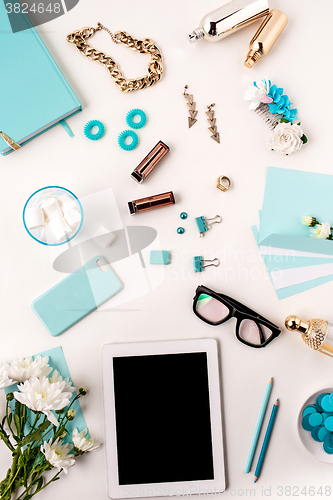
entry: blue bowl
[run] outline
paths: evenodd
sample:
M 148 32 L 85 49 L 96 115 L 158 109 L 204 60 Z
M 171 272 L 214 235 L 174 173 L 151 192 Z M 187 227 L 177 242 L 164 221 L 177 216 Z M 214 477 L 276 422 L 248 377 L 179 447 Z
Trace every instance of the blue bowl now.
M 47 186 L 49 187 L 42 188 L 36 191 L 30 196 L 25 204 L 23 211 L 23 223 L 26 230 L 31 237 L 36 241 L 47 246 L 59 246 L 69 242 L 78 234 L 81 229 L 83 222 L 83 211 L 81 203 L 74 193 L 65 188 L 57 186 Z M 29 230 L 26 224 L 25 218 L 26 210 L 27 208 L 36 207 L 40 207 L 43 203 L 45 199 L 50 197 L 57 198 L 65 194 L 75 201 L 79 209 L 81 217 L 81 220 L 78 227 L 73 234 L 70 233 L 69 237 L 63 241 L 57 242 L 55 236 L 54 239 L 51 231 L 47 232 L 42 229 Z

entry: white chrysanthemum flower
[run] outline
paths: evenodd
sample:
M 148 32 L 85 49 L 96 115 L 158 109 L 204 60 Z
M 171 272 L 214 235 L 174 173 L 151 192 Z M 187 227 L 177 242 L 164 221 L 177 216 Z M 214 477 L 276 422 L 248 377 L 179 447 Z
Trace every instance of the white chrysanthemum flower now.
M 326 223 L 316 225 L 315 227 L 310 229 L 311 235 L 311 237 L 315 238 L 326 239 L 330 239 L 331 235 L 330 223 L 326 222 Z
M 41 451 L 44 455 L 46 459 L 53 467 L 57 467 L 59 470 L 63 469 L 64 473 L 67 474 L 67 468 L 75 464 L 74 454 L 68 454 L 72 449 L 72 444 L 64 444 L 57 438 L 53 444 L 52 441 L 52 437 L 48 442 L 44 441 L 44 443 L 41 447 Z
M 22 383 L 31 378 L 32 377 L 40 377 L 47 376 L 51 372 L 52 368 L 48 365 L 49 357 L 43 357 L 39 355 L 34 359 L 31 357 L 23 359 L 23 358 L 14 360 L 12 363 L 5 365 L 5 368 L 8 373 L 8 376 L 17 383 Z
M 100 444 L 96 442 L 93 438 L 87 438 L 86 435 L 88 431 L 87 429 L 84 430 L 79 433 L 77 429 L 75 427 L 72 433 L 72 440 L 75 448 L 81 452 L 85 452 L 92 451 L 100 447 Z
M 8 369 L 8 365 L 5 365 L 0 367 L 0 390 L 11 385 L 15 383 L 16 382 L 9 377 Z
M 67 386 L 65 381 L 51 383 L 49 378 L 43 376 L 41 379 L 33 378 L 18 386 L 19 392 L 14 392 L 15 399 L 29 408 L 35 411 L 44 413 L 53 425 L 58 426 L 58 422 L 51 410 L 60 410 L 67 406 L 72 395 L 71 392 L 65 392 L 64 390 Z
M 263 80 L 255 82 L 248 87 L 244 94 L 244 99 L 251 101 L 249 108 L 250 110 L 254 110 L 262 103 L 270 103 L 274 100 L 267 95 L 269 91 L 270 87 L 270 83 L 267 78 Z
M 68 378 L 64 379 L 62 377 L 59 372 L 60 371 L 54 370 L 51 377 L 49 377 L 50 384 L 51 383 L 60 383 L 65 382 L 65 386 L 64 387 L 63 392 L 71 392 L 71 393 L 75 391 L 75 387 L 73 386 L 71 381 Z

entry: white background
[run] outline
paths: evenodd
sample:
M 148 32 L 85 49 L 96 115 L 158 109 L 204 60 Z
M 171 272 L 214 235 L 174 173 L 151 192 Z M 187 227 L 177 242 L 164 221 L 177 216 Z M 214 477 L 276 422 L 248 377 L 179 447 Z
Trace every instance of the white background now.
M 330 0 L 277 0 L 270 5 L 288 14 L 289 23 L 269 55 L 261 59 L 251 71 L 243 66 L 249 42 L 260 23 L 254 24 L 215 44 L 206 42 L 190 45 L 186 38 L 204 15 L 220 6 L 220 1 L 199 2 L 170 0 L 166 2 L 146 1 L 82 0 L 66 15 L 37 29 L 83 106 L 83 111 L 68 121 L 76 137 L 71 140 L 59 125 L 8 156 L 0 158 L 2 239 L 1 254 L 1 363 L 62 345 L 75 386 L 86 386 L 90 392 L 83 402 L 83 409 L 91 434 L 104 443 L 104 432 L 101 369 L 101 347 L 106 343 L 213 337 L 220 340 L 221 373 L 228 494 L 241 498 L 246 489 L 253 488 L 253 476 L 243 472 L 266 383 L 273 375 L 274 384 L 269 405 L 269 413 L 275 398 L 280 398 L 280 408 L 261 476 L 255 488 L 257 497 L 270 486 L 273 499 L 279 486 L 316 487 L 332 485 L 332 466 L 317 461 L 302 447 L 297 434 L 297 414 L 303 402 L 315 391 L 332 385 L 333 360 L 308 348 L 297 334 L 287 332 L 283 326 L 286 315 L 296 314 L 305 319 L 317 317 L 333 322 L 331 300 L 333 287 L 330 283 L 281 301 L 276 296 L 250 230 L 261 207 L 267 165 L 331 174 L 331 51 L 333 6 Z M 30 238 L 22 225 L 22 209 L 27 198 L 37 189 L 54 184 L 66 187 L 81 197 L 112 186 L 123 223 L 152 226 L 158 230 L 163 249 L 172 251 L 172 263 L 166 270 L 166 279 L 155 291 L 108 313 L 96 311 L 58 338 L 51 338 L 31 310 L 31 302 L 61 279 L 62 275 L 53 270 L 47 249 Z M 67 33 L 85 26 L 96 26 L 99 20 L 113 31 L 124 30 L 138 38 L 151 37 L 162 50 L 165 68 L 162 80 L 151 88 L 128 94 L 119 91 L 103 67 L 83 57 L 66 40 Z M 269 131 L 259 117 L 249 111 L 242 94 L 250 82 L 266 76 L 284 89 L 296 107 L 309 143 L 289 158 L 270 151 L 266 146 Z M 235 339 L 233 320 L 218 328 L 203 324 L 192 312 L 192 299 L 197 284 L 203 284 L 245 303 L 280 326 L 283 334 L 265 349 L 250 349 Z M 107 499 L 105 453 L 103 449 L 81 459 L 62 479 L 40 494 L 40 498 L 51 499 L 63 494 L 73 499 Z M 104 31 L 91 38 L 91 44 L 113 56 L 129 78 L 145 74 L 148 58 L 114 44 Z M 143 108 L 148 117 L 148 124 L 138 132 L 140 144 L 133 152 L 124 152 L 117 145 L 117 135 L 126 128 L 125 115 L 133 107 Z M 141 186 L 130 180 L 130 173 L 159 139 L 166 142 L 172 151 Z M 177 205 L 131 217 L 128 212 L 128 200 L 174 190 Z M 85 122 L 99 118 L 106 126 L 106 135 L 98 142 L 87 141 L 82 132 Z M 223 216 L 223 221 L 199 240 L 194 218 L 202 215 L 209 217 L 217 214 Z M 194 95 L 198 111 L 198 122 L 189 130 L 187 126 L 187 106 L 182 94 L 185 83 Z M 221 258 L 219 269 L 210 268 L 200 275 L 192 272 L 193 255 Z M 205 115 L 206 105 L 216 102 L 216 122 L 221 138 L 220 146 L 210 138 Z M 234 185 L 223 194 L 214 185 L 220 174 L 229 175 Z M 1 445 L 0 476 L 4 476 L 12 458 Z M 178 216 L 183 210 L 189 213 L 188 219 L 182 222 Z M 177 235 L 176 228 L 184 225 L 185 234 Z M 4 409 L 4 396 L 0 408 Z

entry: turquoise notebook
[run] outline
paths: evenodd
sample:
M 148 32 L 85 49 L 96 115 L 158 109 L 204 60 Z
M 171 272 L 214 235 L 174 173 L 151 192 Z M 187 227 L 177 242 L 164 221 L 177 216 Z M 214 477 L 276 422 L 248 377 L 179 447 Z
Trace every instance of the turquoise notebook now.
M 0 0 L 0 36 L 1 58 L 0 83 L 0 132 L 2 132 L 20 146 L 24 144 L 57 124 L 82 110 L 80 103 L 45 46 L 41 39 L 25 14 L 16 14 L 22 17 L 22 23 L 26 23 L 30 28 L 16 33 L 12 32 L 4 1 Z M 0 151 L 3 156 L 9 153 L 14 149 L 0 136 Z

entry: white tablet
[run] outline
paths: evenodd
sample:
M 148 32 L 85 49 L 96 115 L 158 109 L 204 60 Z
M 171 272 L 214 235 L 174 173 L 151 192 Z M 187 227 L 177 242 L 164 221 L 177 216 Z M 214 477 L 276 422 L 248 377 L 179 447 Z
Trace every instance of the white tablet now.
M 220 493 L 225 490 L 225 480 L 217 342 L 212 339 L 104 345 L 102 353 L 108 482 L 109 497 L 114 499 L 144 497 L 179 496 Z

